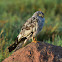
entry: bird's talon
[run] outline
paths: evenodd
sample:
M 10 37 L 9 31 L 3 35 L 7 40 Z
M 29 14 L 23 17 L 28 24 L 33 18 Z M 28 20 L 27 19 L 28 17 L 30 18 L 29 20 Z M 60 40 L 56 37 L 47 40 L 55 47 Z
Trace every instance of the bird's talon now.
M 36 43 L 40 41 L 37 41 L 37 38 L 36 40 L 34 37 L 32 42 Z
M 37 41 L 33 41 L 31 42 L 37 43 Z
M 40 42 L 38 41 L 31 41 L 35 43 Z

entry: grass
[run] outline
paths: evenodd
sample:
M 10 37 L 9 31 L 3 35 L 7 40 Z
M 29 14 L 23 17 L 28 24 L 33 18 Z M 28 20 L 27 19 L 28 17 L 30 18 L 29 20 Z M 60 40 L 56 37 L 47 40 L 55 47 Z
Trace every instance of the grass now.
M 38 0 L 40 1 L 34 0 L 9 0 L 11 1 L 7 0 L 0 0 L 0 62 L 13 53 L 8 53 L 8 49 L 7 51 L 8 45 L 9 47 L 11 43 L 12 44 L 16 38 L 16 37 L 19 33 L 23 24 L 25 23 L 27 19 L 31 17 L 35 11 L 40 11 L 44 12 L 45 22 L 44 26 L 42 30 L 39 34 L 38 36 L 38 40 L 47 42 L 57 46 L 61 46 L 62 48 L 62 22 L 61 24 L 62 20 L 62 16 L 61 18 L 62 14 L 62 0 L 53 0 L 55 1 L 51 0 Z
M 50 39 L 45 42 L 52 44 L 56 46 L 61 46 L 62 48 L 62 39 L 58 36 L 56 36 L 54 40 L 56 41 L 52 42 L 51 43 Z

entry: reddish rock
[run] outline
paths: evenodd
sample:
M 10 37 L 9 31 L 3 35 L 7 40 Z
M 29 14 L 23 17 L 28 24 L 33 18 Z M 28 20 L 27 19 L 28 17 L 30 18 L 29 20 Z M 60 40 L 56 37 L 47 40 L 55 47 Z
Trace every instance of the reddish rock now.
M 4 62 L 62 62 L 60 60 L 62 57 L 62 48 L 57 46 L 53 46 L 53 45 L 42 42 L 36 43 L 34 43 L 33 42 L 29 44 L 22 48 L 21 48 L 15 52 L 10 56 L 3 61 Z

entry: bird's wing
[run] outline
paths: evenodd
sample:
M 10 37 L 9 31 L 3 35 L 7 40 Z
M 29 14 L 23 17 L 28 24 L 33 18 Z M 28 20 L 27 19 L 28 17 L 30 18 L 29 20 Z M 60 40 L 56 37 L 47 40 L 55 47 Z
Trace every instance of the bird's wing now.
M 9 52 L 10 52 L 15 49 L 20 42 L 25 40 L 25 39 L 29 38 L 31 34 L 33 34 L 37 31 L 38 25 L 37 27 L 38 20 L 36 18 L 32 17 L 31 18 L 27 20 L 27 21 L 23 26 L 21 30 L 21 31 L 17 37 L 17 39 L 16 39 L 14 44 L 13 44 L 9 47 L 8 48 Z M 19 42 L 19 40 L 20 40 L 20 41 Z
M 38 26 L 36 26 L 38 21 L 37 18 L 33 17 L 29 18 L 23 26 L 21 30 L 21 31 L 18 36 L 18 40 L 19 40 L 24 37 L 26 37 L 32 33 L 34 33 L 37 29 Z

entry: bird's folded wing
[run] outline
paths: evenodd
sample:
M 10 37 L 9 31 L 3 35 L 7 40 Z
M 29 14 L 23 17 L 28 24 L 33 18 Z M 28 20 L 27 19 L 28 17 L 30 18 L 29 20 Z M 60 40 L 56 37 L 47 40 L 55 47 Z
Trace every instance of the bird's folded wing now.
M 23 26 L 20 33 L 19 33 L 18 37 L 19 39 L 25 37 L 26 37 L 33 32 L 34 33 L 37 29 L 37 25 L 36 27 L 37 21 L 35 17 L 33 20 L 33 17 L 27 20 L 27 21 Z

